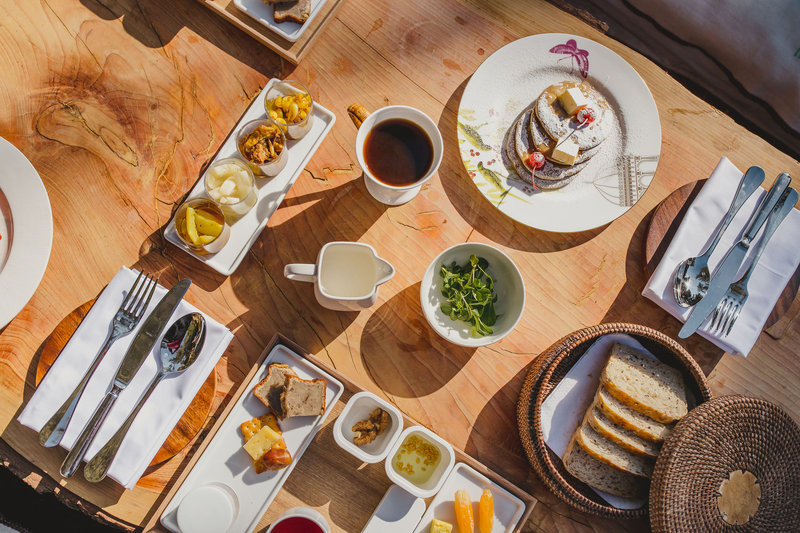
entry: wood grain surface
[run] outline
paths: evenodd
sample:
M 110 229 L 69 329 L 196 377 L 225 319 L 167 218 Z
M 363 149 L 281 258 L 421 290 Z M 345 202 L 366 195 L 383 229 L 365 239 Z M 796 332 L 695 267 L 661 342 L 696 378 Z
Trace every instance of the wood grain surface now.
M 0 99 L 0 134 L 22 151 L 41 175 L 49 194 L 54 220 L 53 249 L 41 286 L 18 316 L 0 334 L 0 438 L 28 462 L 14 471 L 39 471 L 50 477 L 88 513 L 137 525 L 145 524 L 206 433 L 202 433 L 172 459 L 149 471 L 134 490 L 125 491 L 111 480 L 93 486 L 77 477 L 62 481 L 58 473 L 64 450 L 40 448 L 35 434 L 14 421 L 34 390 L 38 349 L 64 317 L 98 294 L 122 264 L 158 273 L 166 285 L 188 276 L 194 282 L 185 299 L 233 330 L 234 340 L 218 365 L 212 417 L 217 416 L 274 333 L 281 332 L 337 370 L 395 405 L 538 499 L 525 531 L 640 531 L 646 524 L 605 521 L 574 511 L 549 492 L 526 463 L 515 428 L 514 407 L 528 364 L 553 341 L 588 325 L 612 321 L 639 322 L 676 338 L 680 323 L 639 295 L 647 278 L 642 268 L 649 217 L 658 204 L 680 186 L 708 176 L 724 154 L 741 169 L 758 162 L 769 176 L 800 172 L 800 165 L 691 94 L 655 64 L 558 8 L 539 0 L 344 1 L 296 67 L 193 0 L 66 0 L 42 2 L 0 1 Z M 524 35 L 562 31 L 598 41 L 632 64 L 650 88 L 659 110 L 662 132 L 661 160 L 651 186 L 641 200 L 621 218 L 595 231 L 556 235 L 525 227 L 505 217 L 483 198 L 463 168 L 458 152 L 456 117 L 460 97 L 471 74 L 492 52 Z M 272 77 L 299 79 L 339 119 L 235 274 L 223 277 L 163 240 L 162 227 L 261 87 Z M 439 338 L 426 324 L 419 302 L 419 281 L 429 262 L 445 247 L 464 241 L 490 242 L 508 254 L 521 270 L 529 297 L 518 329 L 497 344 L 479 349 L 459 348 Z M 443 165 L 412 202 L 392 209 L 374 202 L 365 189 L 355 155 L 355 128 L 345 116 L 346 106 L 356 100 L 370 110 L 399 102 L 417 107 L 437 121 L 445 143 Z M 747 359 L 730 357 L 696 336 L 682 343 L 703 365 L 715 393 L 742 392 L 774 401 L 800 421 L 800 305 L 796 300 L 778 323 L 763 335 Z M 358 313 L 337 313 L 319 307 L 311 286 L 282 277 L 285 263 L 312 262 L 323 244 L 336 239 L 369 243 L 398 270 L 373 307 Z M 291 476 L 288 486 L 297 487 L 303 480 Z
M 212 372 L 204 382 L 196 395 L 151 462 L 149 466 L 151 468 L 173 457 L 178 453 L 191 441 L 206 424 L 215 394 L 216 382 L 216 373 Z M 56 327 L 43 344 L 39 352 L 35 381 L 37 386 L 47 371 L 52 365 L 94 303 L 95 299 L 85 303 L 65 317 Z
M 706 180 L 701 180 L 684 185 L 665 198 L 654 211 L 649 224 L 645 247 L 645 265 L 647 276 L 651 275 L 661 260 L 670 242 L 692 202 L 702 188 Z M 796 298 L 800 284 L 800 266 L 795 273 L 778 299 L 764 326 L 764 330 L 768 330 L 777 324 L 789 309 Z

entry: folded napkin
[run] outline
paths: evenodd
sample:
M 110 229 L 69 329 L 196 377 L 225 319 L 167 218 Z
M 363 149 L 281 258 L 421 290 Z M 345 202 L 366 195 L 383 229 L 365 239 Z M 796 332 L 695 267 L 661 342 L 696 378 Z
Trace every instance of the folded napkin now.
M 194 364 L 181 374 L 166 377 L 157 387 L 132 424 L 107 474 L 126 488 L 132 489 L 209 375 L 233 338 L 228 328 L 205 315 L 206 333 L 203 347 Z M 124 266 L 106 287 L 41 382 L 18 419 L 20 423 L 38 432 L 72 392 L 80 381 L 104 342 L 112 319 L 138 274 Z M 144 317 L 132 332 L 118 339 L 110 348 L 87 385 L 61 442 L 62 447 L 70 450 L 107 391 L 128 348 L 148 315 L 167 292 L 165 288 L 158 285 Z M 116 401 L 87 451 L 86 460 L 91 459 L 114 434 L 142 396 L 160 368 L 160 337 L 138 372 Z M 199 311 L 183 300 L 173 313 L 162 332 L 162 336 L 173 321 L 188 313 Z
M 688 210 L 664 256 L 641 293 L 684 323 L 692 308 L 679 307 L 673 296 L 673 282 L 677 267 L 686 258 L 699 255 L 711 240 L 713 232 L 719 225 L 733 200 L 737 186 L 743 174 L 727 158 L 723 157 Z M 800 263 L 800 247 L 796 244 L 800 232 L 800 212 L 794 208 L 780 225 L 766 247 L 748 285 L 749 296 L 731 332 L 726 337 L 708 333 L 710 319 L 696 332 L 729 353 L 746 356 L 757 340 L 769 315 L 783 290 Z M 709 267 L 712 273 L 727 252 L 740 238 L 748 221 L 766 190 L 760 189 L 748 199 L 725 231 L 709 260 Z M 760 235 L 754 242 L 734 281 L 740 278 L 750 263 Z

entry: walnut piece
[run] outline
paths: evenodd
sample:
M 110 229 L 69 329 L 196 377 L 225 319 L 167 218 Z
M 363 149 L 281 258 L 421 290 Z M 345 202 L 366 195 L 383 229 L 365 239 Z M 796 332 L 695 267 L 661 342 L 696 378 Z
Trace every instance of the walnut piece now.
M 359 421 L 351 427 L 354 434 L 353 443 L 360 446 L 371 442 L 388 427 L 390 420 L 389 414 L 381 408 L 377 408 L 370 413 L 368 419 Z

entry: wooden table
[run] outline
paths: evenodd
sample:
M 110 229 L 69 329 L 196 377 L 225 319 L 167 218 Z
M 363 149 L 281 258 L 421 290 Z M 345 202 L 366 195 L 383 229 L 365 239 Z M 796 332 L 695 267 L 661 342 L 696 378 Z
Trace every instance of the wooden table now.
M 771 180 L 780 171 L 800 174 L 800 165 L 691 94 L 651 62 L 546 2 L 502 0 L 346 0 L 299 64 L 293 67 L 192 0 L 0 2 L 0 95 L 4 104 L 0 132 L 31 160 L 46 184 L 54 215 L 54 244 L 42 285 L 22 312 L 0 334 L 0 423 L 5 464 L 42 490 L 53 490 L 93 514 L 131 526 L 144 523 L 192 448 L 147 474 L 133 491 L 123 491 L 112 482 L 92 486 L 79 477 L 56 482 L 64 450 L 40 448 L 35 434 L 14 421 L 32 391 L 39 347 L 63 317 L 97 295 L 122 264 L 158 272 L 167 286 L 184 276 L 195 280 L 187 299 L 232 329 L 236 338 L 217 368 L 216 414 L 274 332 L 281 332 L 368 389 L 383 394 L 403 410 L 539 498 L 526 531 L 637 530 L 644 522 L 612 523 L 575 512 L 550 494 L 525 462 L 517 434 L 514 406 L 528 364 L 553 341 L 574 330 L 605 321 L 631 321 L 651 326 L 675 337 L 679 323 L 642 297 L 644 237 L 651 212 L 663 198 L 683 184 L 708 176 L 723 154 L 741 168 L 758 162 Z M 466 174 L 458 155 L 455 120 L 460 97 L 471 73 L 496 49 L 524 35 L 562 31 L 600 41 L 631 63 L 646 81 L 658 105 L 663 133 L 661 161 L 651 188 L 627 214 L 602 229 L 561 236 L 527 228 L 503 216 L 483 198 Z M 238 270 L 228 278 L 217 274 L 163 240 L 162 225 L 267 79 L 273 76 L 303 80 L 321 104 L 337 113 L 339 120 Z M 464 241 L 490 242 L 507 252 L 522 270 L 528 293 L 525 315 L 516 331 L 496 345 L 472 351 L 444 342 L 425 324 L 418 299 L 420 277 L 430 260 L 445 247 Z M 372 109 L 391 103 L 413 104 L 438 121 L 446 146 L 440 172 L 411 203 L 390 209 L 378 204 L 367 194 L 354 153 L 355 128 L 346 117 L 345 106 L 356 101 Z M 800 304 L 796 301 L 783 320 L 762 337 L 748 358 L 734 358 L 693 337 L 685 344 L 707 370 L 714 394 L 747 393 L 774 401 L 800 421 Z M 355 240 L 371 244 L 398 269 L 394 279 L 382 287 L 377 305 L 357 314 L 322 310 L 314 301 L 311 285 L 291 282 L 281 275 L 284 263 L 312 261 L 323 243 L 333 240 Z

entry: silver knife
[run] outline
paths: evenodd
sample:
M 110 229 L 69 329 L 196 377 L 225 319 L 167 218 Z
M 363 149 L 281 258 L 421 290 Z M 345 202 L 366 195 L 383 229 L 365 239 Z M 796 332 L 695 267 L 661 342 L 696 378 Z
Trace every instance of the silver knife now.
M 751 219 L 743 236 L 728 252 L 725 257 L 715 271 L 711 279 L 708 292 L 699 303 L 695 306 L 678 334 L 679 338 L 685 338 L 694 333 L 697 329 L 711 314 L 726 293 L 729 286 L 738 272 L 750 246 L 767 218 L 776 206 L 791 182 L 791 177 L 786 173 L 782 173 L 759 204 L 755 217 Z
M 77 469 L 96 434 L 115 401 L 124 388 L 128 385 L 151 351 L 168 320 L 182 299 L 191 283 L 190 279 L 183 279 L 174 285 L 156 306 L 139 330 L 122 361 L 113 382 L 112 387 L 107 393 L 87 424 L 62 464 L 60 471 L 63 477 L 70 477 Z

